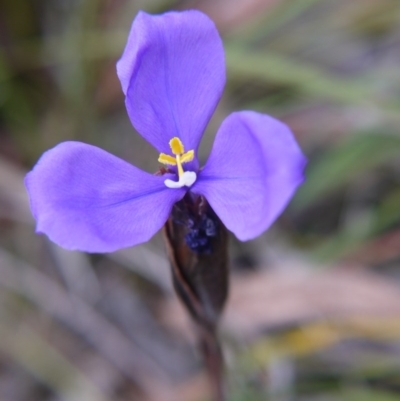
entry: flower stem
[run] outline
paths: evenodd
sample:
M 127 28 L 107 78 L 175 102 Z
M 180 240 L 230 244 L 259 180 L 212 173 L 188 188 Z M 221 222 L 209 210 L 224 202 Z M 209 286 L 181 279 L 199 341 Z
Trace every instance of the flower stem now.
M 224 374 L 224 366 L 223 357 L 217 334 L 215 330 L 205 330 L 204 327 L 200 327 L 199 333 L 200 347 L 209 378 L 214 401 L 224 401 L 225 397 L 223 376 Z
M 164 236 L 171 265 L 174 287 L 180 299 L 188 311 L 197 328 L 199 345 L 209 377 L 214 401 L 224 401 L 223 366 L 223 358 L 217 334 L 218 323 L 228 294 L 228 276 L 227 233 L 226 229 L 203 197 L 187 194 L 183 200 L 174 205 L 171 215 L 164 228 Z

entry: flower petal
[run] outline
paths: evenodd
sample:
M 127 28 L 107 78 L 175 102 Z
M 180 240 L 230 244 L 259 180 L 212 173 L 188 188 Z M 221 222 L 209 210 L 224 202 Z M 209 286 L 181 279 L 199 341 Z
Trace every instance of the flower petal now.
M 171 12 L 154 16 L 140 12 L 134 20 L 123 55 L 117 64 L 117 71 L 126 99 L 126 107 L 132 123 L 142 136 L 161 152 L 170 154 L 169 140 L 176 136 L 181 139 L 186 151 L 197 149 L 204 130 L 221 96 L 225 81 L 225 63 L 222 42 L 214 23 L 203 13 L 193 10 L 181 12 Z
M 156 176 L 146 173 L 124 161 L 96 147 L 78 142 L 65 142 L 44 153 L 32 171 L 26 176 L 25 183 L 29 194 L 32 212 L 37 222 L 37 232 L 45 233 L 54 242 L 67 249 L 94 252 L 110 252 L 121 248 L 135 245 L 147 241 L 160 229 L 167 219 L 174 203 L 183 197 L 185 190 L 178 189 L 170 190 L 164 184 L 165 176 Z
M 249 240 L 259 235 L 270 226 L 283 210 L 297 188 L 304 181 L 303 172 L 306 161 L 289 128 L 284 124 L 272 117 L 254 112 L 246 111 L 232 114 L 224 121 L 219 130 L 210 156 L 196 183 L 192 188 L 193 192 L 204 195 L 223 223 L 241 240 Z

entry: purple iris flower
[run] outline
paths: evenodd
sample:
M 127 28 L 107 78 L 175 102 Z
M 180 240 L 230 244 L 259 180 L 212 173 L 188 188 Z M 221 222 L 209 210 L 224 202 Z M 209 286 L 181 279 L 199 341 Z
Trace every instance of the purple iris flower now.
M 54 242 L 67 249 L 94 252 L 110 252 L 147 241 L 164 225 L 174 204 L 190 193 L 204 196 L 225 226 L 241 240 L 253 239 L 267 229 L 282 211 L 303 179 L 303 171 L 306 161 L 289 128 L 281 122 L 269 116 L 250 111 L 234 112 L 226 118 L 219 129 L 210 155 L 204 167 L 200 169 L 197 157 L 198 147 L 207 124 L 217 105 L 225 84 L 225 65 L 222 41 L 213 22 L 202 12 L 191 10 L 152 16 L 141 11 L 134 20 L 123 55 L 117 64 L 117 71 L 126 99 L 126 107 L 132 123 L 139 133 L 160 152 L 159 161 L 167 167 L 165 174 L 155 175 L 145 172 L 97 147 L 78 142 L 64 142 L 44 153 L 25 181 L 33 214 L 37 222 L 37 232 L 44 233 Z

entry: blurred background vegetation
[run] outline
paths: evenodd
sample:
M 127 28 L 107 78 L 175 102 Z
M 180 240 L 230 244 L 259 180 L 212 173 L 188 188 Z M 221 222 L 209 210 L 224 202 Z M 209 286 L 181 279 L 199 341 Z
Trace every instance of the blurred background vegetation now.
M 0 400 L 5 401 L 125 401 L 197 401 L 209 399 L 209 389 L 190 323 L 172 292 L 168 266 L 159 234 L 148 244 L 106 255 L 91 255 L 64 251 L 40 236 L 36 236 L 22 179 L 43 152 L 63 140 L 81 140 L 101 147 L 149 171 L 157 170 L 157 154 L 133 129 L 125 112 L 123 95 L 115 72 L 115 63 L 123 49 L 131 22 L 139 9 L 155 13 L 172 9 L 199 8 L 215 21 L 224 39 L 228 78 L 226 91 L 208 128 L 200 152 L 205 161 L 220 122 L 233 110 L 254 109 L 276 116 L 290 125 L 308 158 L 307 180 L 273 228 L 256 240 L 243 244 L 231 238 L 231 295 L 221 327 L 230 401 L 261 400 L 400 401 L 400 4 L 398 0 L 170 0 L 3 0 L 0 4 Z

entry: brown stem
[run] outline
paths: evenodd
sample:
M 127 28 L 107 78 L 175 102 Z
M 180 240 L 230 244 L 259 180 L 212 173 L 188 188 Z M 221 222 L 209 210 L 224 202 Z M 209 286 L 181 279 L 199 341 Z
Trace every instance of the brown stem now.
M 225 401 L 224 382 L 223 378 L 224 370 L 223 357 L 217 334 L 215 330 L 208 330 L 203 326 L 199 326 L 199 332 L 200 348 L 209 377 L 213 401 Z

